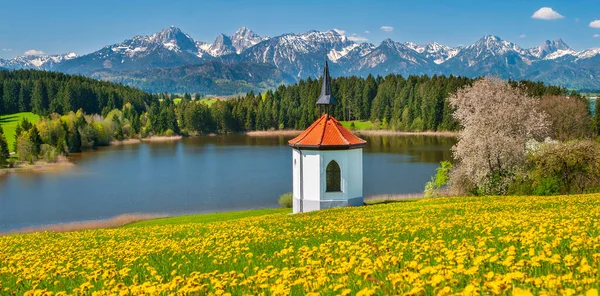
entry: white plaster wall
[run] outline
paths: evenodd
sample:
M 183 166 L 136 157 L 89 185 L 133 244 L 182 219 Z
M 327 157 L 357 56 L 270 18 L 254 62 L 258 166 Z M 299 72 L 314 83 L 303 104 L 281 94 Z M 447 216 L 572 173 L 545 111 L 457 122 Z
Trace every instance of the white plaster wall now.
M 303 150 L 302 152 L 304 160 L 303 161 L 303 167 L 304 185 L 303 195 L 304 200 L 312 200 L 316 201 L 320 200 L 320 193 L 321 181 L 319 172 L 321 155 L 320 156 L 320 151 L 314 150 Z
M 292 149 L 292 157 L 293 179 L 293 197 L 297 199 L 301 198 L 300 197 L 300 154 L 299 150 L 295 149 Z
M 295 199 L 300 200 L 300 166 L 302 165 L 302 173 L 304 177 L 303 188 L 303 199 L 306 201 L 324 201 L 347 200 L 359 197 L 363 198 L 363 169 L 362 148 L 358 149 L 342 150 L 301 150 L 293 149 L 292 157 L 293 165 L 293 195 Z M 340 167 L 341 173 L 341 192 L 326 192 L 326 168 L 331 160 L 335 160 Z M 298 211 L 295 204 L 294 212 Z
M 348 156 L 347 161 L 348 165 L 347 169 L 348 175 L 347 198 L 349 199 L 357 197 L 363 197 L 363 169 L 362 148 L 354 149 L 348 150 Z
M 321 194 L 321 200 L 332 200 L 349 199 L 363 196 L 362 154 L 362 148 L 358 149 L 340 150 L 329 150 L 321 151 L 322 156 L 321 161 L 320 176 L 321 174 L 321 186 L 320 190 Z M 326 170 L 327 166 L 332 160 L 336 161 L 340 167 L 341 171 L 341 188 L 342 192 L 326 192 Z
M 320 168 L 320 155 L 319 151 L 313 150 L 304 150 L 300 151 L 293 148 L 293 194 L 295 198 L 299 199 L 301 198 L 300 193 L 300 167 L 302 164 L 303 184 L 303 200 L 311 200 L 318 201 L 320 198 L 320 178 L 319 174 Z

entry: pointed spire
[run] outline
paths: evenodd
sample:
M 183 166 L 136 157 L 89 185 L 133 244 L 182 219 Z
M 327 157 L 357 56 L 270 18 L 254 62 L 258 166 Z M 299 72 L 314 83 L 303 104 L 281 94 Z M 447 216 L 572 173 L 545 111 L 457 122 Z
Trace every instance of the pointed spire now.
M 335 105 L 338 103 L 336 99 L 332 96 L 331 85 L 331 79 L 329 73 L 327 60 L 325 60 L 325 65 L 323 75 L 323 80 L 322 85 L 321 94 L 317 101 L 316 105 Z

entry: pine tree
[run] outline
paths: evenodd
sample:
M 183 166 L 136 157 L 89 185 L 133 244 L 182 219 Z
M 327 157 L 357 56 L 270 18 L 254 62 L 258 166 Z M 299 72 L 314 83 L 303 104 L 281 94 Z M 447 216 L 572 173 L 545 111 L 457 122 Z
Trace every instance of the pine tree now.
M 31 105 L 30 99 L 31 101 L 30 94 L 30 90 L 28 84 L 24 82 L 25 83 L 21 83 L 19 93 L 18 106 L 19 112 L 26 112 L 30 110 L 30 103 Z
M 31 100 L 31 109 L 33 113 L 38 114 L 47 114 L 48 102 L 47 93 L 42 80 L 37 79 L 34 83 Z
M 19 110 L 18 106 L 19 88 L 18 82 L 14 80 L 4 80 L 3 90 L 4 112 L 7 114 L 17 113 Z
M 34 124 L 33 126 L 29 132 L 29 139 L 33 145 L 33 149 L 32 153 L 34 157 L 40 156 L 39 155 L 41 151 L 41 147 L 40 147 L 43 143 L 38 131 L 37 127 Z
M 0 167 L 6 166 L 8 162 L 8 158 L 10 157 L 7 140 L 6 139 L 2 128 L 0 125 Z
M 599 134 L 600 136 L 600 101 L 597 99 L 596 98 L 594 109 L 594 116 L 595 130 L 598 136 Z

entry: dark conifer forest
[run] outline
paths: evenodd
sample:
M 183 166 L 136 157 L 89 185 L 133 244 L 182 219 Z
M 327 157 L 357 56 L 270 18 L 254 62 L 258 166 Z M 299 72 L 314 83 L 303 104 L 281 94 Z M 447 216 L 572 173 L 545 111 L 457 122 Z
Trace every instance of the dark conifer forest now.
M 85 114 L 98 114 L 105 116 L 113 109 L 122 110 L 131 121 L 138 121 L 139 128 L 134 128 L 134 132 L 146 135 L 162 134 L 169 130 L 176 133 L 227 133 L 256 130 L 281 129 L 304 129 L 320 115 L 315 102 L 320 92 L 321 80 L 308 78 L 292 85 L 284 85 L 261 94 L 249 93 L 240 97 L 219 100 L 210 106 L 198 102 L 199 94 L 152 94 L 126 86 L 75 75 L 32 70 L 0 71 L 0 114 L 10 114 L 20 112 L 31 112 L 44 116 L 81 111 Z M 340 103 L 331 111 L 338 120 L 369 120 L 380 128 L 407 131 L 451 131 L 458 129 L 458 124 L 452 117 L 452 111 L 447 102 L 448 96 L 460 88 L 473 82 L 470 78 L 454 76 L 414 76 L 388 75 L 384 77 L 341 77 L 333 79 L 333 94 Z M 523 87 L 533 96 L 567 94 L 566 88 L 545 85 L 541 82 L 511 81 L 516 86 Z M 176 96 L 182 98 L 177 104 L 173 101 Z

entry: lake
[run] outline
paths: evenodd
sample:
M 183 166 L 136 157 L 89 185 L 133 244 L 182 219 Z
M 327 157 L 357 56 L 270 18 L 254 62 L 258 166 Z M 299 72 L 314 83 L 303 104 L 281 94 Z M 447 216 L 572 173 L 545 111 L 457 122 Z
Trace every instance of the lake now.
M 292 191 L 292 150 L 287 144 L 288 137 L 252 137 L 244 135 L 194 137 L 168 143 L 146 143 L 107 147 L 71 156 L 70 160 L 76 164 L 74 168 L 61 173 L 27 173 L 9 174 L 0 178 L 0 232 L 20 228 L 67 222 L 110 218 L 125 213 L 151 213 L 182 214 L 276 207 L 279 195 Z M 364 195 L 415 193 L 423 190 L 424 185 L 434 173 L 439 161 L 451 159 L 450 147 L 457 141 L 452 138 L 424 136 L 364 136 L 368 143 L 364 150 Z

